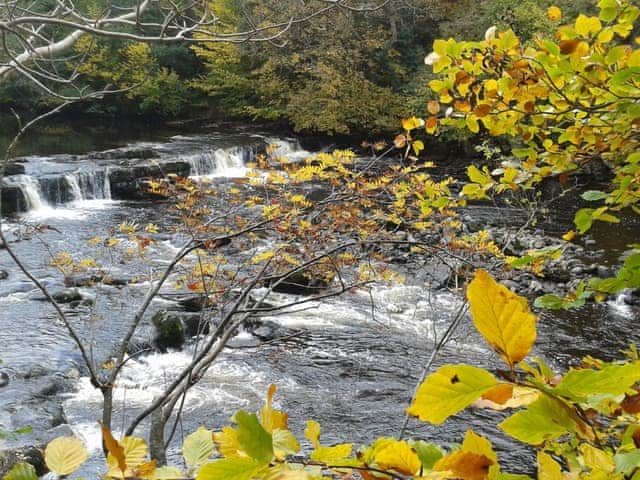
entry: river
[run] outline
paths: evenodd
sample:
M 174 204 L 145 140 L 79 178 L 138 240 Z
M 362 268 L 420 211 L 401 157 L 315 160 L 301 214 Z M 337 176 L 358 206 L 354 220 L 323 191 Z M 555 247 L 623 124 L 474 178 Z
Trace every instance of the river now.
M 277 405 L 289 413 L 293 431 L 301 438 L 305 419 L 316 419 L 323 427 L 323 442 L 367 443 L 377 437 L 398 434 L 413 389 L 438 336 L 447 328 L 462 300 L 446 290 L 434 292 L 410 282 L 401 286 L 379 286 L 317 303 L 299 311 L 264 318 L 279 333 L 265 342 L 244 331 L 189 395 L 178 433 L 179 439 L 202 424 L 216 431 L 223 427 L 237 408 L 257 410 L 270 383 L 278 385 Z M 240 177 L 260 144 L 277 142 L 284 153 L 299 156 L 306 154 L 294 139 L 274 138 L 274 133 L 252 128 L 209 126 L 194 132 L 131 132 L 121 138 L 84 136 L 80 145 L 48 142 L 26 153 L 25 173 L 11 178 L 27 198 L 29 211 L 2 224 L 16 252 L 45 285 L 55 291 L 64 287 L 61 275 L 48 265 L 51 252 L 66 251 L 75 254 L 86 249 L 86 241 L 124 222 L 163 224 L 163 207 L 147 200 L 114 200 L 110 175 L 137 162 L 136 155 L 189 165 L 192 174 L 214 178 Z M 6 252 L 0 249 L 0 269 L 8 272 L 9 278 L 0 281 L 0 358 L 12 382 L 0 391 L 0 427 L 11 430 L 31 424 L 34 432 L 5 439 L 5 447 L 41 442 L 70 428 L 87 442 L 94 456 L 80 473 L 96 479 L 102 467 L 98 426 L 101 397 L 85 376 L 78 353 L 54 313 L 31 283 L 16 270 Z M 598 305 L 588 305 L 573 312 L 542 313 L 535 353 L 560 370 L 586 354 L 615 359 L 619 351 L 640 338 L 636 326 L 638 310 L 617 299 Z M 122 286 L 102 285 L 82 290 L 91 303 L 66 310 L 98 359 L 112 353 L 114 340 L 123 334 L 132 305 L 143 297 L 149 284 L 130 284 Z M 115 389 L 115 434 L 190 361 L 192 345 L 182 350 L 144 355 L 128 362 Z M 460 441 L 467 427 L 492 438 L 506 471 L 532 472 L 534 457 L 530 448 L 517 447 L 495 427 L 502 414 L 475 410 L 464 412 L 438 428 L 410 421 L 408 435 L 445 444 Z M 495 357 L 466 320 L 434 364 L 463 362 L 492 368 L 496 367 Z M 622 251 L 639 232 L 636 220 L 621 225 L 617 239 L 605 230 L 594 229 L 592 250 Z M 180 238 L 170 236 L 152 247 L 154 259 L 166 260 L 178 247 Z M 144 263 L 115 270 L 114 275 L 131 275 L 131 268 L 145 269 Z M 479 207 L 474 218 L 497 215 L 491 209 Z M 152 313 L 167 306 L 160 298 L 151 306 Z M 598 257 L 601 264 L 615 263 L 615 255 Z M 25 226 L 42 225 L 37 234 Z M 177 440 L 170 452 L 177 461 Z M 555 234 L 563 232 L 567 224 L 556 227 Z

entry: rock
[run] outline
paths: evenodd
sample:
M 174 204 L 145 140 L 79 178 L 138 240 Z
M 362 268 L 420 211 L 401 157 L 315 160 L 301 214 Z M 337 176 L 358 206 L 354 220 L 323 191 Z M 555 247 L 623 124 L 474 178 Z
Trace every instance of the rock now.
M 152 317 L 152 322 L 156 329 L 156 333 L 152 343 L 161 351 L 164 352 L 169 348 L 178 349 L 182 348 L 185 342 L 185 329 L 181 319 L 176 315 L 171 315 L 164 311 L 159 311 Z
M 114 168 L 109 171 L 109 177 L 111 193 L 113 199 L 126 200 L 141 200 L 158 198 L 158 196 L 149 192 L 143 187 L 149 179 L 163 178 L 170 174 L 174 174 L 185 178 L 189 175 L 191 167 L 188 162 L 180 161 L 174 161 L 172 162 L 166 162 L 159 165 L 134 165 L 123 167 Z
M 177 303 L 188 312 L 199 312 L 211 306 L 209 300 L 207 296 L 203 294 L 197 294 L 183 297 L 177 300 Z
M 7 373 L 3 372 L 0 372 L 0 388 L 2 388 L 8 385 L 10 381 L 10 379 Z
M 55 292 L 51 295 L 53 299 L 57 302 L 62 304 L 69 303 L 77 301 L 81 301 L 83 297 L 79 290 L 76 288 L 65 288 L 65 289 Z
M 632 290 L 628 290 L 623 293 L 622 298 L 625 304 L 633 306 L 640 306 L 640 289 L 636 289 Z
M 4 174 L 5 176 L 18 175 L 22 175 L 26 173 L 26 170 L 24 164 L 16 162 L 9 162 L 9 163 L 5 165 L 5 169 Z
M 591 238 L 588 238 L 584 240 L 584 244 L 587 246 L 592 246 L 596 244 L 596 242 L 595 240 Z
M 9 273 L 5 270 L 0 269 L 0 280 L 4 280 L 8 278 L 9 277 Z
M 544 287 L 543 286 L 540 282 L 536 280 L 532 280 L 529 284 L 528 289 L 533 293 L 540 293 L 545 291 Z
M 90 155 L 93 159 L 109 160 L 128 159 L 150 159 L 158 156 L 156 152 L 152 148 L 141 146 L 134 146 L 123 148 L 113 149 L 99 152 L 95 152 Z
M 27 204 L 23 191 L 16 185 L 7 185 L 6 183 L 2 183 L 0 196 L 1 194 L 1 206 L 0 215 L 4 215 L 6 216 L 27 211 Z
M 607 278 L 613 275 L 610 269 L 605 266 L 601 265 L 597 265 L 597 276 L 600 278 Z
M 573 276 L 583 275 L 584 271 L 583 267 L 579 266 L 578 266 L 571 268 L 570 273 Z
M 331 282 L 326 280 L 326 279 L 314 277 L 307 271 L 299 271 L 294 273 L 273 287 L 274 292 L 298 295 L 307 295 L 317 293 L 321 290 L 329 286 Z M 278 281 L 279 277 L 277 278 L 270 278 L 266 279 L 266 284 L 270 286 Z
M 0 451 L 0 476 L 3 476 L 7 473 L 18 463 L 25 462 L 31 464 L 35 469 L 38 476 L 43 475 L 49 471 L 44 461 L 43 448 L 39 448 L 36 446 L 26 446 L 23 447 L 8 449 Z
M 136 277 L 128 275 L 107 275 L 101 272 L 96 272 L 92 273 L 87 273 L 78 275 L 66 276 L 64 282 L 67 287 L 92 287 L 99 283 L 106 285 L 117 287 L 125 286 L 137 282 Z

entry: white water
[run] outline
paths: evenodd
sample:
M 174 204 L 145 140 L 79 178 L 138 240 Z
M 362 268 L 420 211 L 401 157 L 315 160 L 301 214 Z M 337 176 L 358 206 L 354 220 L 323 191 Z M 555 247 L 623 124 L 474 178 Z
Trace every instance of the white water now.
M 208 178 L 225 177 L 232 178 L 245 176 L 247 169 L 245 166 L 245 159 L 249 152 L 240 148 L 234 148 L 232 149 L 218 149 L 182 157 L 182 160 L 187 161 L 191 167 L 190 176 L 194 178 Z
M 265 138 L 265 142 L 269 145 L 270 154 L 274 159 L 285 158 L 291 162 L 297 162 L 302 161 L 308 157 L 313 155 L 312 153 L 303 149 L 297 140 L 286 140 L 275 138 Z

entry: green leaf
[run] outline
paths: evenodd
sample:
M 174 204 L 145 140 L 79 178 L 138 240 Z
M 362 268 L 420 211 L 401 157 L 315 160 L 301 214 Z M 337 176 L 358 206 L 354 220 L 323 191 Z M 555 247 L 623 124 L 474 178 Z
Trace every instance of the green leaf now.
M 636 449 L 626 453 L 617 453 L 614 457 L 615 467 L 615 471 L 622 474 L 628 475 L 633 472 L 636 468 L 640 467 L 640 449 Z
M 249 414 L 243 411 L 238 411 L 235 416 L 236 421 L 238 425 L 237 432 L 238 440 L 242 449 L 250 456 L 254 459 L 263 464 L 269 463 L 273 457 L 273 443 L 272 436 L 263 428 L 258 419 L 256 414 Z
M 212 432 L 201 426 L 197 430 L 186 437 L 184 441 L 182 450 L 186 463 L 191 467 L 203 464 L 208 460 L 215 450 L 215 445 L 212 436 Z
M 589 201 L 597 201 L 605 199 L 608 197 L 608 194 L 604 192 L 595 190 L 591 190 L 584 192 L 581 196 L 584 200 Z
M 30 464 L 25 462 L 21 462 L 13 466 L 13 467 L 3 478 L 3 480 L 39 480 L 35 470 L 34 466 Z
M 622 365 L 606 365 L 600 370 L 585 369 L 575 370 L 570 370 L 555 388 L 554 393 L 576 402 L 586 402 L 591 395 L 609 395 L 613 396 L 622 395 L 630 390 L 631 386 L 640 380 L 640 362 L 635 362 Z
M 546 309 L 557 310 L 565 308 L 566 304 L 565 300 L 557 295 L 553 294 L 547 294 L 536 298 L 534 302 L 534 306 L 538 308 L 544 308 Z
M 534 445 L 542 444 L 546 440 L 554 439 L 566 433 L 576 431 L 576 424 L 568 414 L 570 410 L 563 401 L 545 395 L 540 395 L 539 399 L 529 405 L 527 409 L 516 413 L 498 425 L 504 432 L 522 442 Z
M 419 388 L 415 398 L 407 411 L 411 415 L 417 416 L 420 420 L 438 424 L 465 408 L 498 383 L 494 376 L 483 369 L 466 365 L 444 365 L 426 379 Z
M 252 458 L 238 457 L 235 458 L 229 458 L 205 464 L 200 469 L 195 480 L 250 480 L 261 465 Z
M 581 209 L 575 214 L 574 223 L 578 229 L 579 233 L 583 234 L 590 229 L 593 221 L 592 215 L 595 209 L 590 209 L 584 208 L 586 209 Z
M 443 450 L 435 444 L 426 442 L 422 440 L 418 440 L 411 443 L 412 448 L 414 449 L 420 460 L 424 469 L 431 470 L 437 461 L 444 456 Z

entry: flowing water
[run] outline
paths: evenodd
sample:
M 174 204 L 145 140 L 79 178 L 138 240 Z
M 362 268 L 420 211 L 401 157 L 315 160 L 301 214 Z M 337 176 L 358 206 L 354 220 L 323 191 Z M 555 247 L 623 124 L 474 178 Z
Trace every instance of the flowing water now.
M 434 293 L 412 284 L 359 291 L 267 318 L 282 334 L 263 344 L 243 331 L 188 396 L 171 453 L 176 460 L 181 437 L 201 424 L 218 430 L 238 408 L 257 410 L 270 383 L 278 385 L 277 405 L 289 412 L 293 431 L 301 436 L 305 419 L 317 419 L 323 427 L 323 442 L 368 442 L 378 436 L 397 435 L 402 424 L 404 412 L 421 371 L 434 346 L 434 339 L 447 328 L 460 304 L 460 299 L 449 293 Z M 5 251 L 0 250 L 0 269 L 9 271 L 9 279 L 0 280 L 0 356 L 12 378 L 9 387 L 0 390 L 0 425 L 9 430 L 29 423 L 43 432 L 64 420 L 88 442 L 94 457 L 82 473 L 95 477 L 101 469 L 98 421 L 102 398 L 80 369 L 81 359 L 54 313 L 31 283 L 15 269 Z M 53 251 L 83 252 L 87 240 L 124 222 L 162 223 L 163 208 L 148 202 L 114 201 L 109 180 L 115 169 L 123 167 L 122 153 L 28 156 L 25 173 L 7 178 L 7 184 L 18 187 L 26 200 L 28 212 L 1 225 L 15 250 L 39 280 L 54 291 L 63 287 L 60 274 L 47 265 Z M 637 313 L 627 306 L 613 302 L 562 314 L 545 314 L 540 323 L 540 338 L 534 351 L 556 367 L 564 367 L 577 355 L 590 354 L 611 357 L 639 337 L 632 325 Z M 137 151 L 149 162 L 147 151 L 153 151 L 153 162 L 186 161 L 193 176 L 215 178 L 242 176 L 260 144 L 272 144 L 276 154 L 299 158 L 307 154 L 297 143 L 250 132 L 210 132 L 130 145 L 126 151 Z M 102 285 L 82 290 L 94 304 L 66 310 L 96 358 L 108 357 L 117 338 L 123 335 L 134 304 L 144 296 L 148 283 L 119 286 Z M 181 351 L 143 355 L 128 362 L 115 389 L 116 407 L 114 429 L 117 433 L 191 360 L 193 345 Z M 501 413 L 469 410 L 439 428 L 410 422 L 410 435 L 444 444 L 459 441 L 467 427 L 492 437 L 509 471 L 532 471 L 533 453 L 525 448 L 517 448 L 496 429 Z M 495 357 L 466 321 L 436 361 L 436 365 L 461 362 L 495 368 Z M 155 255 L 167 258 L 179 247 L 179 238 L 170 237 L 153 247 Z M 56 391 L 56 381 L 63 375 L 74 377 L 71 391 Z M 114 275 L 131 275 L 131 268 L 149 268 L 141 264 L 115 270 Z M 151 312 L 164 308 L 166 302 L 160 298 L 152 305 Z M 34 438 L 15 438 L 8 443 L 28 442 Z M 50 412 L 61 400 L 63 412 Z M 24 226 L 40 225 L 36 232 Z

